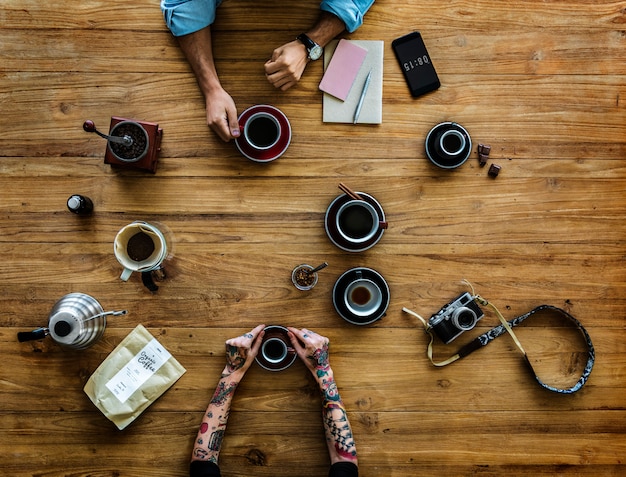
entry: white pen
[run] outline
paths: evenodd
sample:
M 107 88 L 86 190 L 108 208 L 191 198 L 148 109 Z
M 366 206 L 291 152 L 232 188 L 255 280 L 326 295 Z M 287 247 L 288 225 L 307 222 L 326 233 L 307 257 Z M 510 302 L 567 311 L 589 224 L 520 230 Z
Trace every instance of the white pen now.
M 363 88 L 355 111 L 354 118 L 354 124 L 356 124 L 358 120 L 363 104 L 368 88 L 370 83 L 372 71 L 370 70 L 365 80 Z

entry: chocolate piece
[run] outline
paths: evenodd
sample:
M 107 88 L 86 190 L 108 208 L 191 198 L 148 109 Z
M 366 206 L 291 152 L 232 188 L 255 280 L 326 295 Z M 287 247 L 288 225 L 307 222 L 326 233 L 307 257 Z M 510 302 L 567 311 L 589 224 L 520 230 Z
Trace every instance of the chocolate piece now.
M 488 156 L 482 153 L 478 153 L 478 155 L 479 163 L 481 167 L 485 166 L 488 160 Z
M 478 153 L 487 156 L 489 155 L 491 150 L 491 146 L 490 145 L 480 144 L 478 146 Z
M 492 164 L 489 169 L 488 174 L 491 177 L 497 177 L 501 169 L 501 166 L 494 164 Z

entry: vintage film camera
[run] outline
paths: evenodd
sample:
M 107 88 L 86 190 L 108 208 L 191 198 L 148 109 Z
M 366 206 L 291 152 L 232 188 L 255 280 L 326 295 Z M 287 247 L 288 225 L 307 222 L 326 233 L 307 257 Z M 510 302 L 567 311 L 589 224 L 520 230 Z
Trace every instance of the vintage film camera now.
M 484 314 L 471 295 L 467 291 L 445 306 L 428 320 L 428 324 L 439 338 L 446 344 L 451 342 L 464 332 L 472 329 Z

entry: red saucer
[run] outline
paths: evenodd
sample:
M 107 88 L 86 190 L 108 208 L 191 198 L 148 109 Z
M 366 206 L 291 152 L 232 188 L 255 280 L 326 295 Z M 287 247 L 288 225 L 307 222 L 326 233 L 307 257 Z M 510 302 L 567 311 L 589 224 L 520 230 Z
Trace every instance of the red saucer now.
M 271 115 L 278 121 L 281 130 L 281 134 L 276 144 L 270 148 L 263 150 L 257 150 L 248 143 L 243 135 L 235 139 L 235 144 L 242 155 L 255 162 L 270 162 L 279 158 L 287 149 L 291 140 L 291 127 L 288 119 L 282 111 L 270 105 L 255 105 L 243 111 L 239 118 L 239 125 L 242 131 L 247 120 L 254 114 L 260 112 L 264 112 Z

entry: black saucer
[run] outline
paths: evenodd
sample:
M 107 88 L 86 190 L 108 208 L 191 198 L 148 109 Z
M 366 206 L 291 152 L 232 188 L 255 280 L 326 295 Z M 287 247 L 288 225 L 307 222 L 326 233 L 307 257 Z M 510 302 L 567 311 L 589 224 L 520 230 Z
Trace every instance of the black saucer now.
M 289 351 L 283 360 L 277 363 L 273 363 L 266 360 L 263 356 L 260 350 L 255 359 L 257 363 L 263 368 L 270 371 L 282 371 L 292 365 L 296 359 L 297 355 L 289 337 L 287 328 L 277 325 L 271 325 L 264 329 L 265 333 L 261 347 L 265 341 L 270 338 L 278 338 L 285 343 Z
M 342 318 L 350 323 L 357 325 L 368 325 L 382 318 L 385 314 L 390 302 L 390 291 L 387 283 L 380 273 L 372 269 L 363 267 L 358 267 L 345 271 L 335 283 L 332 294 L 334 306 L 337 312 Z M 382 298 L 381 305 L 374 312 L 367 316 L 358 316 L 351 312 L 344 303 L 344 294 L 346 289 L 351 283 L 360 278 L 369 279 L 378 285 L 382 293 Z M 359 278 L 359 271 L 361 276 Z
M 291 127 L 288 119 L 282 111 L 270 105 L 255 105 L 243 111 L 238 120 L 242 133 L 239 137 L 235 139 L 235 143 L 238 149 L 244 156 L 253 161 L 258 162 L 270 162 L 280 157 L 287 149 L 291 140 Z M 253 115 L 259 112 L 264 112 L 270 114 L 277 120 L 280 125 L 281 134 L 276 144 L 268 149 L 262 150 L 258 150 L 254 148 L 248 143 L 243 135 L 243 131 L 246 121 Z
M 347 194 L 342 194 L 333 200 L 327 209 L 325 217 L 325 230 L 331 242 L 341 249 L 350 252 L 359 252 L 364 251 L 374 246 L 383 236 L 385 229 L 379 228 L 378 232 L 369 240 L 357 244 L 349 242 L 343 238 L 337 229 L 336 222 L 336 217 L 337 213 L 343 204 L 352 200 Z M 379 222 L 385 222 L 385 215 L 381 205 L 371 196 L 363 192 L 356 192 L 363 200 L 371 204 L 376 210 L 378 214 L 378 218 Z
M 428 134 L 425 141 L 425 147 L 426 155 L 433 164 L 441 168 L 448 169 L 453 169 L 462 165 L 469 157 L 471 153 L 472 145 L 470 136 L 466 129 L 454 122 L 443 122 L 432 128 Z M 448 131 L 458 131 L 466 140 L 465 146 L 461 152 L 453 156 L 444 153 L 439 146 L 439 141 L 442 135 Z

